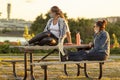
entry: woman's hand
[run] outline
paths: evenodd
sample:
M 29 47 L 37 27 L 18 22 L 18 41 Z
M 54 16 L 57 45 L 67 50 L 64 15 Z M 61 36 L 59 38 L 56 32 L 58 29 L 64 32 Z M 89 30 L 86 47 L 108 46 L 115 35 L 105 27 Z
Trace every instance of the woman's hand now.
M 92 47 L 93 45 L 92 41 L 91 43 L 90 41 L 89 46 Z
M 72 43 L 65 43 L 65 45 L 72 45 Z

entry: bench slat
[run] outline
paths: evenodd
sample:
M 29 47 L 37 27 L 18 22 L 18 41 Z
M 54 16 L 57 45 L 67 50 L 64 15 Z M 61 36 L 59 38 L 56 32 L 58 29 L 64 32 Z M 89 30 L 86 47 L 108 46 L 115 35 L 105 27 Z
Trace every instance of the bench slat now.
M 2 62 L 23 62 L 25 60 L 2 60 Z
M 0 62 L 24 62 L 24 60 L 3 60 Z M 55 58 L 57 59 L 46 59 L 42 61 L 58 61 L 60 59 Z M 32 60 L 35 61 L 40 61 L 38 60 Z M 30 61 L 29 59 L 28 61 Z
M 31 50 L 45 50 L 54 49 L 58 49 L 59 48 L 58 44 L 57 46 L 10 46 L 10 48 L 17 48 Z M 62 47 L 67 48 L 88 48 L 90 46 L 87 44 L 82 44 L 80 45 L 65 45 Z
M 54 65 L 67 64 L 74 64 L 87 63 L 100 63 L 113 62 L 110 60 L 106 60 L 108 61 L 72 61 L 60 62 L 45 62 L 33 63 L 29 64 L 32 65 L 37 66 L 48 65 Z

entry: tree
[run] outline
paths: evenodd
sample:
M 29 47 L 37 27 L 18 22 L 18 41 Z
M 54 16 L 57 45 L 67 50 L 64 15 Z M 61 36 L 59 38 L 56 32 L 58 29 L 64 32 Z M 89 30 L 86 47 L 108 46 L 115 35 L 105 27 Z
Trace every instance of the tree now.
M 93 33 L 93 25 L 94 21 L 91 19 L 81 19 L 79 18 L 75 19 L 71 18 L 73 19 L 68 19 L 68 23 L 70 27 L 70 30 L 72 34 L 73 42 L 75 38 L 76 37 L 74 37 L 76 33 L 76 32 L 80 32 L 81 37 L 84 42 L 88 42 L 91 41 Z
M 38 16 L 31 26 L 30 28 L 32 33 L 38 34 L 38 33 L 42 32 L 44 28 L 46 25 L 46 18 L 45 20 L 43 14 L 39 15 L 41 16 Z
M 73 42 L 75 42 L 75 36 L 76 32 L 80 32 L 81 37 L 84 42 L 84 43 L 88 43 L 88 42 L 92 41 L 94 32 L 93 30 L 93 26 L 95 22 L 95 20 L 93 19 L 87 19 L 81 18 L 83 19 L 78 18 L 76 19 L 72 18 L 68 19 L 67 16 L 66 12 L 65 14 L 64 12 L 65 17 L 68 21 L 68 25 L 69 25 L 72 37 Z M 48 20 L 50 19 L 49 14 L 50 13 L 48 13 L 44 15 L 42 14 L 36 18 L 36 19 L 33 23 L 31 27 L 31 31 L 36 34 L 37 34 L 43 31 L 46 25 Z M 111 38 L 111 42 L 113 43 L 112 33 L 113 35 L 113 33 L 116 34 L 117 38 L 118 36 L 118 41 L 120 41 L 120 36 L 119 38 L 120 34 L 120 21 L 115 22 L 117 23 L 108 23 L 106 29 L 109 33 Z

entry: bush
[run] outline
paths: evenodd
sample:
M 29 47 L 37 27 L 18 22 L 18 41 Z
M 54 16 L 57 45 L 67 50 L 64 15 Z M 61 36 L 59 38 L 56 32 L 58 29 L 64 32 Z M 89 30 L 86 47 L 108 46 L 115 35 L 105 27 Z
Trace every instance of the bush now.
M 10 48 L 10 46 L 9 42 L 5 42 L 4 44 L 0 45 L 0 53 L 7 53 L 5 54 L 10 53 L 21 53 L 21 51 L 17 48 Z
M 10 48 L 10 53 L 22 53 L 24 51 L 21 51 L 17 48 Z
M 120 54 L 120 48 L 111 48 L 110 53 L 113 54 Z
M 9 45 L 10 41 L 9 40 L 5 40 L 4 43 L 8 43 Z
M 5 43 L 4 45 L 0 45 L 0 53 L 9 53 L 10 51 L 9 44 Z

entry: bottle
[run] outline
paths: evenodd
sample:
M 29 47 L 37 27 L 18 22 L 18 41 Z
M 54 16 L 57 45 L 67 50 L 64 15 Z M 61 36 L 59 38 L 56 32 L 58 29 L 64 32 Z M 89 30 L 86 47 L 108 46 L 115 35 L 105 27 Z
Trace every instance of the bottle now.
M 81 44 L 80 33 L 78 31 L 76 34 L 76 44 L 79 45 Z

